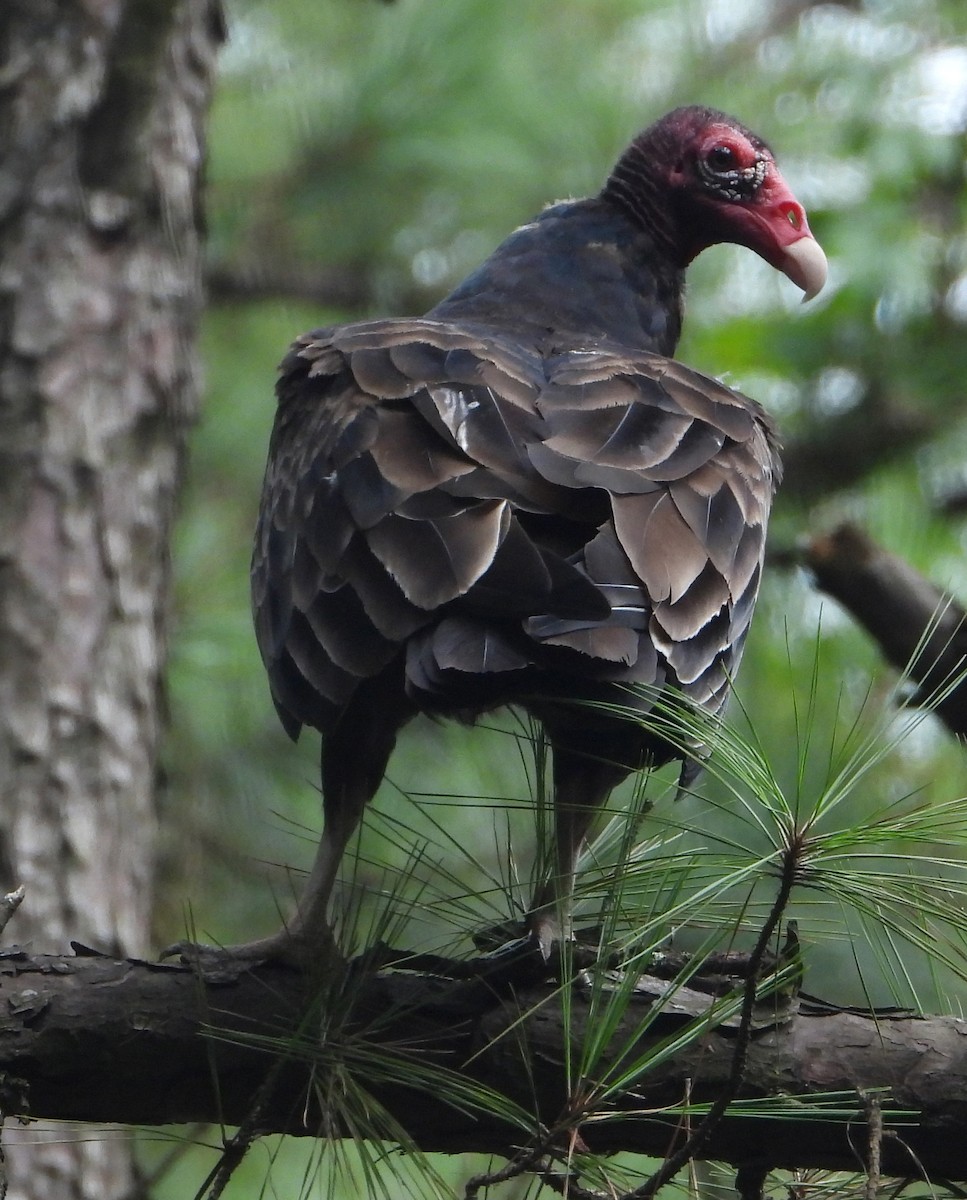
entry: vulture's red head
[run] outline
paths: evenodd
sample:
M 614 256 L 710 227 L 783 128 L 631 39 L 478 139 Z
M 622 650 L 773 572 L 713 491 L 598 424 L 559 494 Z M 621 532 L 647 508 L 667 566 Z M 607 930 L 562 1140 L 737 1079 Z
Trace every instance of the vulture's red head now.
M 766 143 L 733 118 L 715 110 L 699 107 L 678 108 L 641 133 L 620 159 L 604 191 L 650 224 L 680 267 L 686 265 L 706 247 L 726 241 L 746 246 L 789 277 L 810 299 L 824 287 L 827 271 L 826 257 L 809 230 L 806 213 L 785 182 Z M 655 196 L 665 196 L 664 211 L 656 211 Z

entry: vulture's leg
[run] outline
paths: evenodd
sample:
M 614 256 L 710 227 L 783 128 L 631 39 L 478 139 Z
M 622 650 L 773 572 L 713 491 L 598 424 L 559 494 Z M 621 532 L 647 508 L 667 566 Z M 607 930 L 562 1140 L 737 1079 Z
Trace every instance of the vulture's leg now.
M 324 825 L 315 857 L 295 912 L 277 933 L 251 942 L 222 948 L 180 943 L 165 950 L 164 956 L 177 954 L 204 967 L 230 967 L 235 963 L 249 966 L 268 961 L 308 969 L 322 961 L 340 958 L 328 916 L 328 904 L 343 855 L 367 805 L 381 783 L 399 731 L 414 711 L 399 689 L 379 677 L 360 687 L 334 727 L 323 737 L 321 776 L 322 780 Z
M 323 737 L 321 767 L 324 825 L 316 856 L 296 912 L 283 934 L 298 944 L 301 958 L 310 960 L 322 953 L 336 950 L 327 911 L 329 901 L 347 845 L 358 826 L 366 806 L 380 786 L 400 728 L 413 714 L 413 709 L 400 692 L 386 688 L 378 681 L 373 681 L 360 688 L 334 728 Z
M 572 936 L 571 911 L 577 861 L 589 829 L 613 788 L 629 774 L 629 767 L 607 759 L 589 748 L 590 738 L 583 738 L 583 748 L 577 747 L 572 729 L 559 739 L 549 731 L 553 752 L 553 774 L 555 834 L 551 876 L 540 886 L 535 896 L 529 919 L 531 937 L 536 940 L 545 959 L 550 957 L 554 944 Z

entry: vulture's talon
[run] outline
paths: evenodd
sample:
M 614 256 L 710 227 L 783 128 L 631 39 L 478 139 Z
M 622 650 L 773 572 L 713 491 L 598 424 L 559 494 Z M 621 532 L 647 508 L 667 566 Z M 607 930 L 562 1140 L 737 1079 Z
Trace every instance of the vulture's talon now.
M 564 940 L 555 928 L 543 926 L 531 930 L 479 955 L 473 962 L 474 973 L 495 986 L 501 984 L 521 987 L 547 981 L 559 982 L 595 965 L 598 957 L 598 947 L 572 938 Z
M 230 948 L 196 943 L 184 940 L 165 947 L 159 955 L 159 961 L 178 959 L 181 965 L 192 968 L 209 983 L 223 983 L 234 982 L 246 972 L 254 969 L 264 963 L 264 958 L 248 956 L 236 953 Z
M 495 990 L 502 990 L 509 987 L 522 988 L 539 984 L 557 977 L 554 965 L 536 938 L 530 932 L 480 955 L 472 961 L 473 973 Z
M 194 968 L 208 982 L 233 982 L 246 973 L 262 967 L 287 969 L 304 973 L 319 969 L 321 964 L 328 961 L 332 965 L 335 959 L 342 963 L 341 959 L 331 954 L 327 957 L 298 938 L 286 935 L 277 935 L 248 943 L 228 946 L 218 946 L 184 940 L 165 947 L 158 958 L 162 961 L 178 957 L 183 965 Z
M 474 931 L 471 935 L 471 939 L 476 950 L 484 957 L 492 953 L 500 953 L 507 947 L 525 939 L 529 936 L 524 921 L 511 918 L 494 925 Z

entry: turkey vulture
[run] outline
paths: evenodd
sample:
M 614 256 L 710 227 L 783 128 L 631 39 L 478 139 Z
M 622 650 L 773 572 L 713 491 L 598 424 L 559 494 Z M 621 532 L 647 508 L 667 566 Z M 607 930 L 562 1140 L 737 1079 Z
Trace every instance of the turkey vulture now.
M 252 565 L 252 587 L 257 637 L 278 715 L 293 740 L 305 725 L 321 731 L 324 832 L 299 910 L 280 934 L 235 950 L 249 957 L 311 961 L 332 944 L 325 910 L 340 858 L 386 768 L 400 727 L 420 711 L 469 722 L 497 706 L 515 705 L 540 720 L 553 751 L 557 871 L 537 884 L 529 933 L 545 953 L 567 930 L 567 901 L 578 851 L 595 811 L 628 772 L 684 756 L 638 723 L 586 701 L 649 707 L 660 688 L 682 694 L 714 715 L 721 710 L 739 659 L 758 589 L 767 517 L 779 471 L 773 425 L 755 402 L 671 360 L 681 329 L 684 268 L 705 246 L 730 241 L 752 249 L 812 297 L 825 283 L 826 260 L 764 141 L 730 117 L 705 107 L 675 109 L 635 138 L 594 198 L 554 204 L 510 235 L 478 269 L 422 318 L 373 320 L 311 332 L 297 339 L 283 362 Z

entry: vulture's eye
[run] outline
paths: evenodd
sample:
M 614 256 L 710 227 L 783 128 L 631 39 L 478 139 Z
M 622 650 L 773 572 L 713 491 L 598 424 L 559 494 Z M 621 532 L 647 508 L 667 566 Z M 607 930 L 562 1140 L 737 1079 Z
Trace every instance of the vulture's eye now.
M 767 169 L 767 160 L 765 154 L 757 154 L 751 144 L 739 138 L 727 141 L 710 140 L 700 149 L 696 164 L 699 183 L 705 190 L 724 202 L 745 203 L 751 200 L 763 182 Z
M 705 163 L 712 172 L 719 174 L 728 173 L 736 168 L 736 155 L 731 147 L 724 145 L 715 145 L 705 155 Z

